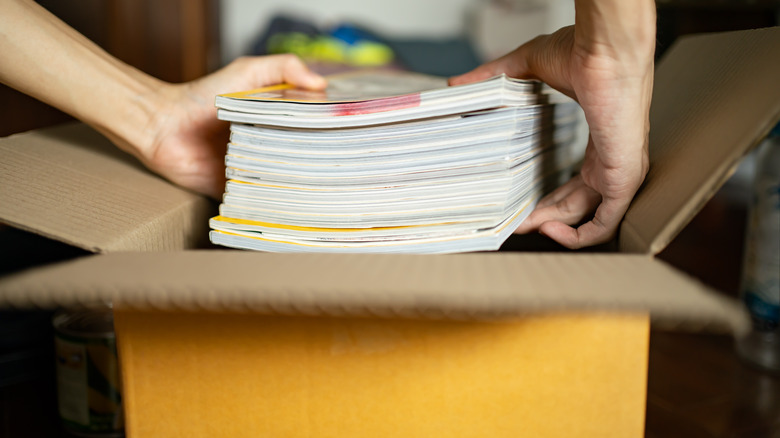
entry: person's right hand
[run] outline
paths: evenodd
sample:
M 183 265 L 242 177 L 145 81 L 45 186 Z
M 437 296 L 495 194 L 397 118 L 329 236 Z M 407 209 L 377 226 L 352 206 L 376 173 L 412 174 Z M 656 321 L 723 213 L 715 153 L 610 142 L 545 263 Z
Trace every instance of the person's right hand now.
M 225 185 L 225 152 L 229 137 L 229 123 L 217 119 L 217 111 L 214 105 L 216 94 L 248 90 L 281 83 L 288 83 L 305 89 L 320 90 L 327 86 L 326 79 L 311 71 L 296 55 L 273 55 L 269 56 L 239 58 L 220 70 L 191 82 L 180 84 L 163 84 L 154 91 L 155 96 L 149 100 L 156 103 L 153 118 L 149 125 L 149 134 L 142 144 L 119 145 L 139 157 L 147 167 L 180 186 L 205 194 L 217 199 L 221 198 Z
M 590 135 L 581 172 L 565 184 L 541 200 L 534 211 L 517 229 L 518 234 L 537 231 L 570 248 L 578 248 L 606 242 L 614 236 L 625 212 L 644 179 L 649 167 L 648 151 L 649 113 L 653 79 L 653 43 L 622 41 L 611 47 L 588 36 L 575 34 L 575 26 L 569 26 L 552 34 L 537 37 L 510 53 L 463 75 L 450 79 L 450 84 L 455 85 L 482 80 L 503 73 L 513 77 L 541 80 L 578 101 L 583 110 L 590 129 Z M 587 219 L 585 223 L 576 228 L 571 227 Z
M 174 84 L 163 82 L 115 58 L 53 15 L 33 0 L 0 0 L 0 51 L 4 59 L 0 66 L 0 82 L 43 101 L 83 121 L 108 137 L 115 145 L 136 157 L 152 170 L 182 187 L 217 198 L 223 194 L 225 177 L 224 161 L 229 123 L 217 120 L 214 103 L 217 94 L 241 91 L 286 82 L 306 89 L 321 90 L 327 86 L 326 80 L 308 69 L 298 57 L 291 55 L 240 58 L 218 71 L 191 82 Z

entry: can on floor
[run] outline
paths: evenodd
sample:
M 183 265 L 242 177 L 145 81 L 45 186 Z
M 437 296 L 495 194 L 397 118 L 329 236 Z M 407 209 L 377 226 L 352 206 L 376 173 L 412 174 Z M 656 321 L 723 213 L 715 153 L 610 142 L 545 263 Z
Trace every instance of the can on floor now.
M 756 167 L 746 237 L 741 290 L 742 298 L 751 316 L 753 324 L 752 331 L 747 335 L 737 340 L 737 350 L 741 357 L 749 363 L 768 371 L 780 374 L 780 124 L 778 124 L 769 136 L 755 151 Z
M 111 308 L 107 306 L 60 310 L 54 316 L 57 386 L 58 409 L 63 426 L 69 433 L 79 436 L 119 437 L 123 436 L 123 419 L 119 365 L 117 357 L 116 341 L 113 326 L 113 314 Z

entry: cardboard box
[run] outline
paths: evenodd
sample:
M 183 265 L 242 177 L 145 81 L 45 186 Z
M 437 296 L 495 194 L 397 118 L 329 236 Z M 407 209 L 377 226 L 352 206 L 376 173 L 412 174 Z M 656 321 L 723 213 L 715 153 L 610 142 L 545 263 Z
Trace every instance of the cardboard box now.
M 780 120 L 780 56 L 780 28 L 691 37 L 675 45 L 658 67 L 651 116 L 651 172 L 622 223 L 615 253 L 481 253 L 439 256 L 274 254 L 198 249 L 213 205 L 150 174 L 82 125 L 70 125 L 0 139 L 0 221 L 103 254 L 12 274 L 0 279 L 0 306 L 48 306 L 114 301 L 129 437 L 302 436 L 562 436 L 627 437 L 643 435 L 649 324 L 666 329 L 745 331 L 749 322 L 738 303 L 709 290 L 696 280 L 653 257 L 673 239 L 733 171 L 740 159 Z

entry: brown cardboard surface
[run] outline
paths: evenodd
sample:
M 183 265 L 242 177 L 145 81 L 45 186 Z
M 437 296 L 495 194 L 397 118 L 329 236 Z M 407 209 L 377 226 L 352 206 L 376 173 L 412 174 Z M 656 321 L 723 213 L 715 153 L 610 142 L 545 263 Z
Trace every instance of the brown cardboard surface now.
M 650 118 L 650 149 L 651 167 L 644 186 L 637 195 L 622 223 L 619 242 L 622 251 L 657 254 L 683 229 L 733 172 L 742 157 L 765 136 L 780 119 L 780 27 L 758 30 L 686 37 L 675 44 L 657 66 Z
M 0 222 L 40 234 L 94 252 L 172 250 L 196 247 L 207 241 L 208 219 L 215 211 L 211 203 L 202 197 L 179 188 L 148 172 L 135 159 L 120 151 L 101 135 L 82 124 L 72 123 L 55 127 L 14 135 L 0 140 Z
M 114 298 L 136 306 L 217 310 L 238 308 L 264 312 L 334 314 L 446 315 L 465 318 L 525 314 L 539 311 L 606 308 L 649 311 L 655 324 L 745 328 L 745 317 L 729 301 L 702 293 L 703 287 L 647 256 L 572 254 L 478 254 L 444 257 L 291 256 L 216 251 L 155 254 L 120 254 L 84 260 L 0 279 L 0 303 L 18 305 L 32 304 L 48 306 Z M 670 240 L 708 198 L 748 148 L 765 133 L 780 114 L 777 78 L 780 28 L 691 37 L 673 47 L 658 68 L 650 149 L 653 165 L 645 185 L 629 211 L 621 229 L 621 247 L 628 252 L 655 253 Z M 205 238 L 209 203 L 150 174 L 92 131 L 78 124 L 9 137 L 0 141 L 3 156 L 0 177 L 0 220 L 95 251 L 174 249 L 191 246 L 198 238 Z
M 418 255 L 373 255 L 275 254 L 239 251 L 202 250 L 167 253 L 119 253 L 88 257 L 7 277 L 0 282 L 0 305 L 32 305 L 47 306 L 111 300 L 126 307 L 179 310 L 246 311 L 269 314 L 360 316 L 465 319 L 503 318 L 542 313 L 576 311 L 649 312 L 657 327 L 696 330 L 730 330 L 741 332 L 749 325 L 744 313 L 733 301 L 710 291 L 703 285 L 663 263 L 643 255 L 601 254 L 502 254 Z
M 641 315 L 568 314 L 499 322 L 456 322 L 337 318 L 269 317 L 209 313 L 115 312 L 124 377 L 128 437 L 428 437 L 643 437 L 649 327 L 647 318 Z
M 104 140 L 79 125 L 0 139 L 0 220 L 104 254 L 0 277 L 0 306 L 51 306 L 114 300 L 130 437 L 165 436 L 642 436 L 647 358 L 648 313 L 653 326 L 679 329 L 744 331 L 749 322 L 739 306 L 650 256 L 674 236 L 725 177 L 741 155 L 777 120 L 777 63 L 778 29 L 692 38 L 677 46 L 659 67 L 651 142 L 653 169 L 621 228 L 621 250 L 643 254 L 533 253 L 487 253 L 441 256 L 273 254 L 233 251 L 114 252 L 119 250 L 174 249 L 190 246 L 197 226 L 207 227 L 204 200 L 167 184 L 136 165 L 124 163 Z
M 775 77 L 780 68 L 777 50 L 780 45 L 780 27 L 750 31 L 687 37 L 670 49 L 658 65 L 651 114 L 650 152 L 651 168 L 642 190 L 638 193 L 621 226 L 619 242 L 622 251 L 656 254 L 683 228 L 729 175 L 745 152 L 762 138 L 780 117 L 780 90 Z M 22 134 L 0 139 L 0 221 L 95 252 L 130 250 L 170 250 L 196 247 L 207 239 L 207 220 L 215 211 L 205 199 L 174 186 L 151 174 L 90 129 L 78 124 Z

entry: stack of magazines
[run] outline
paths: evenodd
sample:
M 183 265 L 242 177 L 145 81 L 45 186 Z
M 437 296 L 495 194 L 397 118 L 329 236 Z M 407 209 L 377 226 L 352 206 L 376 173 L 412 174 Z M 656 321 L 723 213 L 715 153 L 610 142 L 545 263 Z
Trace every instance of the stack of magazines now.
M 228 180 L 219 215 L 211 219 L 211 242 L 229 247 L 278 252 L 449 253 L 498 249 L 546 192 L 568 178 L 570 166 L 578 159 L 571 147 L 576 137 L 577 104 L 542 84 L 499 76 L 477 83 L 448 87 L 446 79 L 405 72 L 373 71 L 330 77 L 327 90 L 320 92 L 301 90 L 287 85 L 217 96 L 218 118 L 232 122 L 226 161 Z

